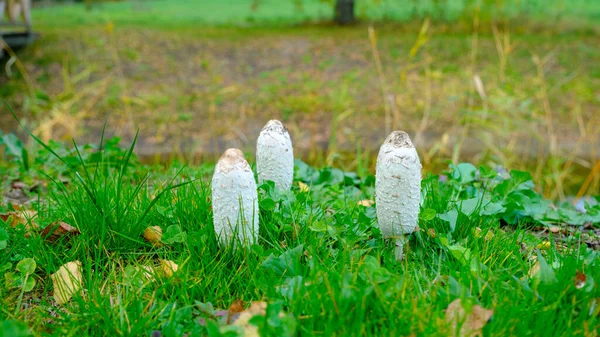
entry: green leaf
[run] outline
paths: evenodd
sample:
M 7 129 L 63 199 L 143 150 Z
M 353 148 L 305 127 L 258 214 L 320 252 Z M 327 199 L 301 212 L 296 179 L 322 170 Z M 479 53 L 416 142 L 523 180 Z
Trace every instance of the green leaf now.
M 8 234 L 4 229 L 0 228 L 0 250 L 4 249 L 7 247 L 9 238 Z
M 24 293 L 25 292 L 27 292 L 32 291 L 35 286 L 36 282 L 34 278 L 32 277 L 28 277 L 26 282 L 22 285 Z
M 301 267 L 300 259 L 304 251 L 304 247 L 302 244 L 292 249 L 288 250 L 284 252 L 279 256 L 275 256 L 274 254 L 270 254 L 263 262 L 261 265 L 264 268 L 270 270 L 280 277 L 290 277 L 294 276 L 301 275 Z
M 538 254 L 539 272 L 535 275 L 541 283 L 547 285 L 556 283 L 558 281 L 552 268 L 547 262 L 538 249 L 537 256 Z
M 471 259 L 471 253 L 470 249 L 460 246 L 462 245 L 454 244 L 456 245 L 451 245 L 447 247 L 451 254 L 464 265 L 467 265 Z
M 458 216 L 458 212 L 455 208 L 443 214 L 439 214 L 438 217 L 442 220 L 449 222 L 451 233 L 455 230 L 457 222 Z
M 421 219 L 425 221 L 430 221 L 434 219 L 437 213 L 436 210 L 432 209 L 428 208 L 430 209 L 426 209 L 421 212 Z
M 0 265 L 0 272 L 6 271 L 11 269 L 12 268 L 12 264 L 9 262 L 4 263 L 6 264 Z
M 161 241 L 166 244 L 171 244 L 177 242 L 184 242 L 186 237 L 186 233 L 182 231 L 180 227 L 177 225 L 172 225 L 167 228 L 167 229 L 161 238 Z
M 31 333 L 27 325 L 21 322 L 13 320 L 3 321 L 0 325 L 0 337 L 22 337 L 31 336 Z
M 452 173 L 452 177 L 460 183 L 465 184 L 472 182 L 475 180 L 477 170 L 475 166 L 469 163 L 460 163 L 454 167 L 454 169 Z
M 267 211 L 271 211 L 275 208 L 276 204 L 276 202 L 271 198 L 266 198 L 260 201 L 260 207 Z
M 26 258 L 22 260 L 17 264 L 16 269 L 22 273 L 23 274 L 33 274 L 36 268 L 36 263 L 34 259 L 32 258 Z
M 12 155 L 16 157 L 21 158 L 21 157 L 23 153 L 23 146 L 22 142 L 18 139 L 16 135 L 12 133 L 10 133 L 2 136 L 0 144 L 4 144 L 6 147 L 6 152 L 7 154 Z

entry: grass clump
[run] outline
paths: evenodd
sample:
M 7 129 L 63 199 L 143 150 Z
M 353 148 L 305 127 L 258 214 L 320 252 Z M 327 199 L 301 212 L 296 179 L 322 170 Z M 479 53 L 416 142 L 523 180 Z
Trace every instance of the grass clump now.
M 492 321 L 479 322 L 485 336 L 523 335 L 591 336 L 599 325 L 597 300 L 600 293 L 594 278 L 600 274 L 599 253 L 593 249 L 600 222 L 600 206 L 592 199 L 586 204 L 584 214 L 569 204 L 552 204 L 534 191 L 531 176 L 527 172 L 495 170 L 466 163 L 451 166 L 441 175 L 427 174 L 423 181 L 423 194 L 418 231 L 410 237 L 405 261 L 397 263 L 393 247 L 384 242 L 377 228 L 373 200 L 374 176 L 361 176 L 332 167 L 318 169 L 296 160 L 292 191 L 277 191 L 271 181 L 259 186 L 260 234 L 258 243 L 242 250 L 219 250 L 212 224 L 209 181 L 213 166 L 189 167 L 175 162 L 171 167 L 147 166 L 137 163 L 132 148 L 121 150 L 116 140 L 108 140 L 105 146 L 65 147 L 58 142 L 46 146 L 63 159 L 53 162 L 37 156 L 28 171 L 20 168 L 19 161 L 1 162 L 0 171 L 27 184 L 15 185 L 15 180 L 3 180 L 2 194 L 19 189 L 29 200 L 19 203 L 2 202 L 0 213 L 34 211 L 37 215 L 14 224 L 7 218 L 0 222 L 0 263 L 5 279 L 22 260 L 34 261 L 37 267 L 25 273 L 36 281 L 32 289 L 8 282 L 0 283 L 2 329 L 26 335 L 91 335 L 233 336 L 255 328 L 262 336 L 449 335 L 464 328 L 448 320 L 448 306 L 459 298 L 467 316 L 475 310 L 492 310 Z M 63 264 L 76 260 L 81 262 L 83 290 L 62 306 L 55 303 L 50 276 Z M 81 234 L 63 237 L 51 244 L 40 233 L 45 226 L 59 220 L 77 227 Z M 163 230 L 162 245 L 154 245 L 141 238 L 147 226 L 158 226 Z M 236 318 L 263 304 L 266 308 L 247 325 L 235 325 Z M 34 222 L 41 228 L 27 230 L 25 224 Z M 42 185 L 33 192 L 29 187 L 35 180 Z M 245 312 L 243 303 L 254 302 Z M 170 273 L 165 272 L 164 265 L 171 265 Z M 69 152 L 76 160 L 67 160 Z

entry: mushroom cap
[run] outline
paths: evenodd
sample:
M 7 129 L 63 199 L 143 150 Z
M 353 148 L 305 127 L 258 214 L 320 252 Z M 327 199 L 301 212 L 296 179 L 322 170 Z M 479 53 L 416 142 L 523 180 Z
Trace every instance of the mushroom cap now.
M 409 136 L 406 132 L 402 131 L 393 131 L 386 139 L 383 144 L 389 144 L 395 147 L 400 148 L 414 148 L 414 146 Z
M 283 125 L 283 123 L 278 120 L 272 119 L 273 120 L 269 120 L 263 128 L 261 132 L 269 131 L 270 132 L 274 131 L 279 133 L 282 134 L 288 133 L 288 129 Z
M 241 168 L 245 170 L 249 170 L 251 169 L 248 163 L 244 157 L 244 155 L 242 151 L 236 148 L 229 148 L 222 154 L 217 164 L 215 172 L 224 172 L 226 173 L 232 170 L 233 168 L 237 167 Z

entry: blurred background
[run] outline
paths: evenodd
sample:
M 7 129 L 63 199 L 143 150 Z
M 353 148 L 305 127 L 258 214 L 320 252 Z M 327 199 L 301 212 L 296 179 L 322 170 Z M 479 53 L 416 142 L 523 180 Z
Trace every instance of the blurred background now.
M 0 25 L 4 52 L 0 74 L 0 93 L 24 124 L 44 141 L 76 139 L 77 143 L 98 143 L 105 122 L 108 136 L 120 136 L 127 145 L 140 129 L 136 153 L 146 163 L 163 163 L 190 158 L 196 163 L 214 161 L 227 147 L 239 147 L 251 155 L 259 131 L 270 118 L 282 119 L 290 130 L 297 156 L 314 165 L 331 165 L 363 174 L 373 170 L 378 148 L 391 129 L 407 130 L 415 142 L 426 170 L 437 173 L 451 162 L 468 161 L 478 164 L 531 171 L 540 191 L 548 198 L 565 199 L 577 195 L 598 194 L 600 183 L 600 0 L 228 0 L 32 1 L 30 19 L 23 14 L 25 38 L 15 39 L 17 25 L 9 12 L 20 0 L 3 0 L 8 9 Z M 27 139 L 4 103 L 0 109 L 0 128 L 3 135 L 14 133 Z

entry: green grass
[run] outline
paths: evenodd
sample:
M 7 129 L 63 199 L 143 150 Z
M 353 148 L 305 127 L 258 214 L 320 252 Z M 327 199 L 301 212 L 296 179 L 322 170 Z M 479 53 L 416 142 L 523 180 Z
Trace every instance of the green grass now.
M 38 150 L 29 148 L 31 168 L 26 170 L 21 157 L 8 153 L 0 168 L 3 178 L 1 189 L 6 193 L 16 178 L 28 185 L 40 183 L 36 193 L 23 188 L 32 201 L 24 207 L 38 212 L 33 221 L 42 227 L 59 220 L 78 228 L 81 234 L 50 243 L 36 230 L 27 237 L 25 227 L 0 223 L 0 264 L 4 273 L 21 276 L 33 259 L 37 265 L 30 277 L 37 283 L 25 291 L 16 283 L 0 282 L 0 319 L 6 336 L 25 336 L 8 329 L 27 329 L 35 336 L 148 336 L 159 330 L 163 336 L 236 336 L 208 307 L 227 309 L 237 300 L 269 302 L 268 321 L 257 319 L 262 336 L 383 336 L 448 336 L 454 334 L 445 320 L 445 310 L 454 299 L 461 299 L 468 311 L 475 303 L 493 311 L 493 319 L 484 326 L 484 336 L 593 336 L 600 326 L 597 278 L 600 273 L 600 254 L 585 245 L 600 223 L 600 207 L 589 203 L 587 215 L 580 214 L 569 204 L 558 204 L 556 209 L 534 192 L 530 175 L 524 171 L 500 172 L 466 163 L 450 167 L 444 176 L 426 174 L 421 187 L 424 195 L 418 231 L 411 236 L 405 261 L 394 261 L 394 249 L 380 237 L 374 207 L 358 206 L 357 201 L 374 198 L 374 177 L 369 174 L 362 176 L 329 167 L 317 170 L 297 160 L 294 186 L 290 192 L 275 192 L 269 183 L 259 186 L 260 237 L 257 245 L 238 251 L 218 247 L 212 223 L 209 183 L 213 165 L 189 167 L 177 163 L 169 167 L 139 165 L 131 149 L 121 149 L 113 138 L 102 147 L 92 145 L 75 148 L 53 142 Z M 77 260 L 82 264 L 84 290 L 65 305 L 58 305 L 52 300 L 53 286 L 49 276 L 65 263 Z M 158 267 L 158 259 L 174 261 L 180 269 L 169 279 L 157 272 L 147 280 L 139 270 L 143 266 Z M 161 226 L 163 246 L 153 247 L 140 236 L 146 226 Z M 531 228 L 554 226 L 567 230 L 591 222 L 571 235 L 547 234 Z M 576 287 L 574 282 L 578 273 L 588 276 L 584 284 Z M 0 214 L 14 207 L 3 202 Z M 310 186 L 307 191 L 299 187 L 300 181 Z
M 151 27 L 202 26 L 227 25 L 232 26 L 257 25 L 271 25 L 286 26 L 304 22 L 325 21 L 330 20 L 333 14 L 332 6 L 326 2 L 317 0 L 304 0 L 299 7 L 296 1 L 260 0 L 258 6 L 253 9 L 252 1 L 246 0 L 209 1 L 153 0 L 143 1 L 96 3 L 89 8 L 81 4 L 74 5 L 54 6 L 35 10 L 33 19 L 39 26 L 51 26 L 59 17 L 62 25 L 100 24 L 110 22 L 120 25 L 142 25 Z M 538 0 L 520 1 L 485 1 L 481 7 L 482 16 L 487 20 L 493 19 L 500 20 L 526 17 L 531 20 L 543 21 L 552 20 L 553 25 L 558 20 L 576 21 L 580 24 L 595 22 L 600 18 L 600 5 L 594 0 L 558 0 L 542 1 Z M 475 7 L 474 1 L 458 0 L 432 1 L 390 0 L 373 1 L 358 1 L 356 12 L 359 18 L 368 21 L 390 20 L 404 22 L 429 16 L 437 20 L 452 22 L 470 15 Z

